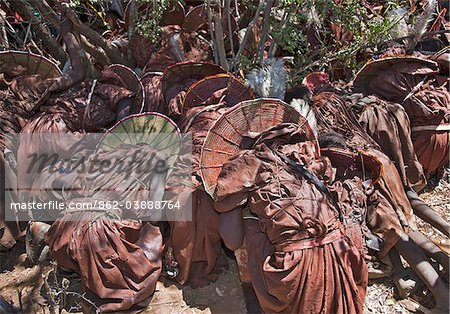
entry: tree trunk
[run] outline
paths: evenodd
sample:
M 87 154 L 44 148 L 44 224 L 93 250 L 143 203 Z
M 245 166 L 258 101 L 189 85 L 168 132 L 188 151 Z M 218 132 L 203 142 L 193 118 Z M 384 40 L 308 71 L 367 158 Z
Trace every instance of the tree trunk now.
M 67 15 L 74 24 L 74 28 L 81 34 L 85 36 L 89 41 L 103 50 L 113 63 L 123 64 L 128 66 L 132 66 L 132 62 L 127 58 L 115 47 L 109 44 L 101 35 L 91 28 L 87 26 L 79 20 L 78 16 L 71 12 Z
M 129 65 L 133 63 L 127 58 L 115 47 L 111 45 L 98 33 L 81 22 L 76 15 L 72 12 L 67 14 L 74 24 L 74 29 L 86 37 L 82 41 L 83 47 L 95 58 L 99 58 L 98 62 L 103 65 L 107 60 L 113 63 L 119 63 Z M 30 3 L 38 9 L 44 17 L 56 27 L 59 28 L 59 23 L 57 15 L 45 0 L 30 0 Z M 89 45 L 86 45 L 88 41 Z

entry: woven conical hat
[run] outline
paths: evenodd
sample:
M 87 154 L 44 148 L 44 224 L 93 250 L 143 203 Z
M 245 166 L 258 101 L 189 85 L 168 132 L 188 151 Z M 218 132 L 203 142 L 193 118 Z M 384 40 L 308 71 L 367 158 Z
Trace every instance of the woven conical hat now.
M 369 60 L 358 72 L 352 82 L 355 92 L 360 92 L 369 94 L 373 92 L 370 87 L 370 82 L 383 71 L 388 69 L 395 68 L 396 71 L 407 74 L 435 74 L 439 72 L 438 64 L 436 62 L 417 57 L 407 56 L 403 57 L 399 56 L 400 57 L 389 57 L 373 60 Z
M 170 100 L 176 96 L 179 92 L 187 90 L 194 83 L 208 76 L 214 75 L 228 72 L 217 65 L 205 62 L 196 62 L 188 61 L 186 62 L 180 62 L 168 67 L 163 73 L 162 84 L 162 90 L 166 104 L 169 104 Z
M 202 148 L 200 163 L 201 176 L 206 190 L 211 196 L 214 196 L 217 181 L 223 165 L 227 161 L 241 150 L 241 145 L 245 134 L 254 133 L 261 133 L 270 129 L 283 123 L 295 123 L 301 126 L 305 131 L 307 138 L 315 142 L 318 151 L 317 141 L 312 130 L 309 125 L 306 118 L 302 116 L 292 107 L 280 100 L 274 99 L 256 99 L 242 102 L 229 110 L 218 119 L 209 131 Z
M 114 64 L 109 66 L 110 69 L 120 77 L 122 86 L 125 87 L 135 93 L 136 99 L 134 107 L 132 111 L 133 114 L 141 113 L 143 111 L 145 103 L 145 90 L 143 85 L 141 81 L 136 74 L 132 69 L 126 66 L 119 64 Z
M 183 25 L 183 24 L 185 17 L 185 10 L 182 4 L 178 1 L 173 1 L 169 4 L 169 8 L 164 12 L 161 21 L 162 19 L 162 26 L 173 25 Z
M 243 101 L 250 100 L 255 98 L 253 91 L 248 87 L 244 85 L 242 81 L 230 74 L 217 74 L 219 75 L 209 76 L 200 80 L 191 86 L 186 93 L 183 103 L 183 112 L 190 108 L 195 107 L 203 103 L 215 93 L 215 92 L 225 88 L 227 89 L 224 95 L 224 99 L 230 107 L 231 107 Z
M 6 77 L 10 79 L 18 76 L 40 74 L 43 79 L 60 77 L 62 73 L 56 64 L 50 60 L 40 55 L 28 52 L 20 51 L 13 51 L 0 51 L 0 73 L 3 73 Z
M 374 182 L 378 181 L 381 175 L 382 171 L 382 163 L 374 156 L 373 156 L 368 152 L 363 151 L 353 152 L 337 148 L 325 148 L 320 151 L 322 156 L 325 156 L 329 158 L 334 168 L 339 168 L 350 169 L 363 171 L 365 174 L 369 174 Z
M 181 137 L 180 132 L 176 124 L 169 118 L 162 114 L 153 112 L 137 114 L 126 117 L 118 122 L 105 133 L 99 142 L 97 149 L 109 151 L 115 149 L 121 144 L 130 144 L 134 145 L 145 144 L 151 146 L 156 150 L 163 153 L 167 156 L 167 163 L 168 167 L 172 168 L 178 156 L 180 149 L 180 143 Z

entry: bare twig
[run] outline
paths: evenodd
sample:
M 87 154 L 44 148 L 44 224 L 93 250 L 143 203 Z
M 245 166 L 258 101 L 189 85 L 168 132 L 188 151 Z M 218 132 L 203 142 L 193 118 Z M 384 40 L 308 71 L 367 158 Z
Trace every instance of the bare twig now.
M 131 40 L 131 38 L 134 34 L 134 30 L 136 13 L 136 0 L 131 0 L 129 4 L 130 6 L 129 11 L 130 9 L 131 15 L 128 28 L 128 39 Z
M 272 38 L 271 43 L 269 49 L 268 56 L 269 58 L 273 58 L 275 55 L 279 45 L 279 41 L 275 38 Z M 290 11 L 286 10 L 284 13 L 281 23 L 281 25 L 280 30 L 283 31 L 286 27 L 287 23 L 288 19 L 289 21 Z
M 231 22 L 231 0 L 226 0 L 225 13 L 226 17 L 227 15 L 228 31 L 230 43 L 230 44 L 231 53 L 233 60 L 235 56 L 234 45 L 233 36 L 233 32 Z
M 23 41 L 21 37 L 18 35 L 16 31 L 8 21 L 9 20 L 5 19 L 5 23 L 7 27 L 9 34 L 14 37 L 14 41 L 10 42 L 9 45 L 10 43 L 10 48 L 14 48 L 11 46 L 12 44 L 12 42 L 17 42 L 19 47 L 20 47 L 23 45 Z M 13 47 L 16 48 L 18 47 Z
M 264 0 L 260 0 L 259 3 L 258 7 L 254 16 L 247 28 L 244 36 L 240 44 L 240 46 L 237 54 L 235 58 L 232 63 L 232 69 L 234 70 L 235 66 L 239 63 L 242 54 L 244 50 L 249 37 L 253 27 L 256 23 L 260 14 L 260 10 L 261 11 L 264 4 Z
M 23 48 L 25 48 L 28 38 L 29 34 L 30 36 L 31 25 L 33 24 L 29 23 L 26 34 L 24 40 L 23 44 Z
M 92 43 L 102 48 L 111 60 L 114 63 L 118 63 L 127 65 L 131 65 L 131 61 L 126 58 L 117 48 L 109 44 L 101 35 L 91 28 L 80 21 L 78 17 L 72 12 L 68 13 L 69 18 L 74 24 L 75 29 L 82 34 Z
M 270 26 L 270 16 L 272 7 L 274 3 L 274 0 L 268 0 L 266 6 L 264 13 L 263 21 L 263 25 L 259 46 L 259 55 L 258 60 L 261 64 L 264 56 L 265 44 L 267 36 Z
M 5 27 L 6 27 L 6 22 L 5 24 L 6 18 L 6 14 L 0 7 L 0 47 L 7 48 L 5 49 L 9 48 L 9 44 Z
M 44 55 L 43 51 L 39 48 L 32 38 L 30 38 L 30 42 L 33 47 L 35 48 L 38 53 L 38 54 L 43 55 Z
M 219 62 L 218 52 L 217 43 L 215 39 L 213 27 L 213 20 L 211 6 L 210 0 L 206 0 L 206 7 L 207 11 L 209 28 L 211 39 L 212 46 L 214 58 L 215 63 L 218 64 Z
M 64 278 L 61 284 L 57 277 L 57 264 L 55 263 L 52 270 L 43 276 L 45 296 L 50 305 L 50 309 L 49 309 L 52 314 L 56 313 L 56 309 L 62 308 L 64 303 L 61 301 L 69 295 L 74 296 L 85 301 L 95 309 L 95 314 L 100 313 L 100 309 L 93 301 L 86 297 L 86 293 L 81 294 L 73 291 L 67 291 L 68 287 L 64 285 Z M 48 281 L 48 276 L 52 273 L 54 282 L 53 283 L 54 286 L 52 288 Z
M 37 38 L 39 38 L 52 56 L 62 64 L 66 62 L 67 58 L 66 54 L 62 48 L 51 35 L 48 29 L 43 26 L 43 25 L 32 12 L 25 1 L 10 1 L 11 7 L 20 14 L 23 18 L 31 23 L 33 32 L 35 33 Z
M 48 282 L 48 277 L 49 273 L 45 274 L 47 275 L 42 274 L 44 285 L 44 296 L 47 301 L 49 305 L 49 309 L 50 313 L 55 314 L 56 312 L 57 305 L 54 299 L 53 299 L 51 290 L 50 286 Z M 52 271 L 55 272 L 55 270 Z
M 148 307 L 161 306 L 161 305 L 176 304 L 181 302 L 177 301 L 166 301 L 168 302 L 154 303 L 152 304 L 151 302 L 148 306 Z
M 95 312 L 96 314 L 101 313 L 100 308 L 91 300 L 86 297 L 86 293 L 81 294 L 76 292 L 70 291 L 60 290 L 62 291 L 57 291 L 59 292 L 55 295 L 59 296 L 59 294 L 71 295 L 79 298 L 83 300 L 93 307 L 95 310 Z
M 239 11 L 238 0 L 235 0 L 235 4 L 236 16 L 238 20 L 241 18 Z
M 39 10 L 40 14 L 56 28 L 59 30 L 59 20 L 57 15 L 54 11 L 48 4 L 45 0 L 29 0 L 29 3 L 34 7 Z
M 136 9 L 136 0 L 132 0 L 129 2 L 130 10 L 131 14 L 129 18 L 128 33 L 128 40 L 130 41 L 134 35 L 135 31 Z M 131 59 L 132 57 L 132 53 L 131 49 L 128 49 L 127 55 L 128 59 Z
M 218 11 L 214 16 L 214 25 L 215 31 L 216 45 L 218 53 L 220 65 L 224 68 L 227 69 L 227 64 L 225 48 L 224 43 L 224 36 L 222 26 L 222 21 L 221 8 L 219 5 Z

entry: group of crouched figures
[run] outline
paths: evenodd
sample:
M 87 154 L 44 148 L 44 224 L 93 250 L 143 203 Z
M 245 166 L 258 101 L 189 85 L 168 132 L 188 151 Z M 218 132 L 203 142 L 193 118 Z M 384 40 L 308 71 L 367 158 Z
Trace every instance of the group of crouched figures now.
M 150 63 L 141 79 L 127 85 L 122 75 L 108 67 L 97 80 L 87 80 L 77 42 L 68 28 L 63 37 L 71 60 L 71 71 L 62 75 L 58 70 L 32 73 L 20 63 L 2 63 L 0 76 L 2 147 L 1 161 L 2 179 L 0 242 L 3 258 L 26 233 L 27 252 L 31 260 L 42 263 L 54 260 L 62 272 L 78 274 L 86 300 L 85 311 L 114 312 L 145 308 L 155 291 L 157 280 L 164 278 L 197 288 L 215 281 L 226 268 L 225 247 L 234 252 L 249 312 L 304 313 L 362 313 L 368 278 L 391 276 L 401 297 L 405 297 L 423 282 L 436 299 L 436 312 L 448 312 L 448 256 L 418 231 L 415 222 L 417 215 L 448 237 L 450 226 L 417 196 L 431 174 L 442 171 L 449 159 L 450 95 L 448 91 L 448 53 L 425 57 L 388 57 L 370 62 L 359 72 L 352 85 L 329 83 L 325 73 L 314 73 L 306 77 L 302 85 L 287 91 L 283 99 L 265 98 L 275 95 L 261 94 L 218 66 L 204 62 L 206 57 L 197 53 L 190 62 L 177 63 L 170 50 L 159 52 L 166 55 L 162 76 Z M 157 175 L 129 176 L 116 172 L 79 175 L 62 171 L 31 174 L 24 172 L 24 156 L 53 148 L 52 144 L 38 138 L 9 147 L 5 134 L 63 134 L 103 133 L 114 124 L 145 112 L 162 117 L 191 137 L 192 147 L 187 152 L 181 147 L 170 171 Z M 36 202 L 50 200 L 80 203 L 91 201 L 156 200 L 173 201 L 192 208 L 190 219 L 157 219 L 139 211 L 125 213 L 123 207 L 100 210 L 64 210 L 50 223 L 39 222 L 41 212 L 17 211 L 13 219 L 5 219 L 6 200 Z M 150 143 L 123 143 L 113 150 L 95 153 L 101 161 L 119 157 L 127 162 L 140 152 L 139 164 L 156 153 L 155 162 L 167 158 Z M 68 158 L 74 158 L 82 152 L 65 147 Z M 23 58 L 35 58 L 51 67 L 50 61 L 24 53 Z M 188 180 L 178 177 L 187 168 L 189 172 Z M 25 193 L 17 193 L 22 186 L 32 187 Z M 405 269 L 402 259 L 410 266 Z

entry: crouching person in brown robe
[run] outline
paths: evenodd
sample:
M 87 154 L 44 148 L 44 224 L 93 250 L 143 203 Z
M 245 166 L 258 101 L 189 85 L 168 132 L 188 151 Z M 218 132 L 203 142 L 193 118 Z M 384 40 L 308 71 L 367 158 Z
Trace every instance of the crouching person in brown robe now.
M 214 200 L 205 190 L 200 178 L 200 167 L 201 149 L 210 128 L 232 104 L 227 102 L 228 98 L 233 99 L 232 95 L 239 96 L 242 100 L 247 93 L 228 87 L 216 91 L 203 102 L 191 108 L 185 108 L 179 124 L 184 133 L 190 133 L 192 137 L 192 146 L 185 143 L 184 147 L 186 151 L 181 153 L 175 167 L 174 173 L 168 181 L 165 199 L 179 201 L 183 208 L 192 207 L 192 219 L 169 219 L 170 229 L 169 239 L 165 243 L 170 254 L 165 254 L 165 264 L 170 264 L 171 259 L 179 265 L 179 272 L 174 278 L 181 284 L 188 284 L 194 288 L 205 286 L 217 280 L 219 275 L 228 264 L 221 250 L 222 240 L 219 231 L 219 214 L 214 209 Z M 176 210 L 169 215 L 176 217 L 180 214 Z M 174 110 L 180 112 L 182 107 L 177 105 L 180 109 Z M 189 178 L 184 178 L 189 171 Z M 176 100 L 171 103 L 178 105 Z
M 149 146 L 124 145 L 113 151 L 99 153 L 96 160 L 104 162 L 122 161 L 132 172 L 112 170 L 102 174 L 96 173 L 81 175 L 76 172 L 62 174 L 49 185 L 66 191 L 63 195 L 67 197 L 65 212 L 54 222 L 45 236 L 45 241 L 50 249 L 50 255 L 62 269 L 78 273 L 81 277 L 82 287 L 87 297 L 102 312 L 114 312 L 135 309 L 147 305 L 155 290 L 162 266 L 162 235 L 156 222 L 162 215 L 155 210 L 145 210 L 149 205 L 138 205 L 148 201 L 153 202 L 161 200 L 164 188 L 166 173 L 157 174 L 152 168 L 162 156 Z M 148 158 L 152 155 L 156 156 L 150 164 Z M 141 169 L 142 165 L 146 165 L 145 172 Z M 162 186 L 162 191 L 158 188 Z
M 334 175 L 329 158 L 319 157 L 314 143 L 305 140 L 305 135 L 299 126 L 292 124 L 283 124 L 259 135 L 249 150 L 244 150 L 224 164 L 217 185 L 215 209 L 221 213 L 221 233 L 226 245 L 233 249 L 240 247 L 245 232 L 245 246 L 247 250 L 251 281 L 263 312 L 291 313 L 362 313 L 367 282 L 367 270 L 363 256 L 351 239 L 346 235 L 338 208 L 329 195 L 299 172 L 286 158 L 305 167 L 308 172 L 327 184 L 332 182 Z

